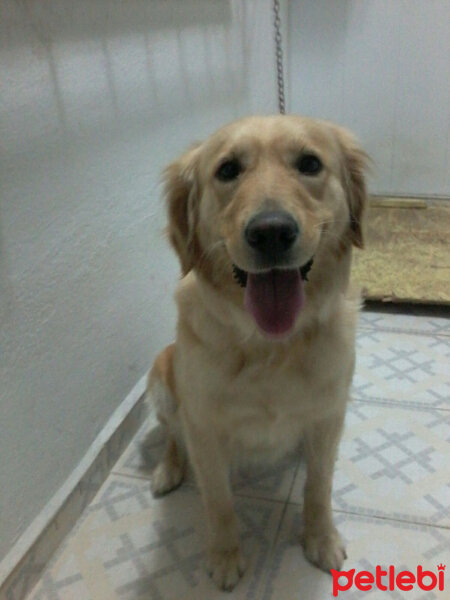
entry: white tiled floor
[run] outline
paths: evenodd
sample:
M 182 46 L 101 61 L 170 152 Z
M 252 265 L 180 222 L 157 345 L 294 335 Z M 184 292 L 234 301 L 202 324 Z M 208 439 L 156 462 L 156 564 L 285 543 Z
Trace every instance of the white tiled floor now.
M 435 572 L 438 563 L 447 564 L 446 591 L 358 591 L 354 588 L 338 595 L 343 598 L 406 598 L 412 600 L 450 597 L 450 541 L 450 323 L 449 319 L 366 312 L 361 316 L 358 338 L 358 357 L 352 405 L 350 405 L 334 482 L 334 505 L 336 522 L 347 543 L 348 558 L 343 568 L 374 571 L 377 564 L 415 571 L 418 564 Z M 180 489 L 161 499 L 152 499 L 148 481 L 162 441 L 157 430 L 145 426 L 117 463 L 114 470 L 30 595 L 28 600 L 212 600 L 225 597 L 250 600 L 319 600 L 332 598 L 332 577 L 313 568 L 304 558 L 299 543 L 304 466 L 301 458 L 289 460 L 271 469 L 238 477 L 234 486 L 244 548 L 250 564 L 244 577 L 232 594 L 216 591 L 204 570 L 202 507 L 191 475 Z

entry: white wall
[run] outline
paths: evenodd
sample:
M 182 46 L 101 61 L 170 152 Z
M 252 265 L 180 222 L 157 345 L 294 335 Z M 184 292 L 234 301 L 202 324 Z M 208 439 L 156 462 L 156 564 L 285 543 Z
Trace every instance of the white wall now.
M 445 0 L 289 0 L 289 42 L 288 65 L 290 80 L 290 111 L 325 117 L 346 124 L 355 131 L 374 160 L 374 175 L 371 186 L 373 192 L 393 194 L 450 195 L 450 2 Z
M 158 180 L 162 167 L 194 140 L 202 137 L 224 122 L 250 112 L 274 112 L 275 102 L 270 0 L 248 3 L 244 0 L 78 0 L 2 1 L 0 5 L 0 122 L 1 189 L 0 212 L 0 559 L 75 467 L 111 413 L 146 370 L 156 351 L 173 336 L 175 314 L 171 297 L 179 268 L 163 237 L 164 212 L 159 195 Z

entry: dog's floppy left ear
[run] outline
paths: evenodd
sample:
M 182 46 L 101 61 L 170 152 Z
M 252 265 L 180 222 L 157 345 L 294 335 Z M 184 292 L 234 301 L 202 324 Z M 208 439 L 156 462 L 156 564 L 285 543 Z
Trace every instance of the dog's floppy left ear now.
M 364 216 L 368 200 L 366 185 L 365 174 L 367 170 L 369 159 L 368 155 L 361 149 L 356 139 L 350 132 L 345 129 L 340 127 L 336 127 L 337 137 L 343 153 L 343 180 L 350 212 L 349 235 L 352 244 L 359 248 L 364 248 L 364 231 L 363 226 Z
M 194 266 L 196 241 L 195 230 L 198 212 L 199 190 L 197 178 L 197 168 L 201 144 L 196 144 L 165 169 L 163 175 L 165 196 L 168 214 L 168 232 L 171 243 L 179 257 L 183 276 L 187 274 Z

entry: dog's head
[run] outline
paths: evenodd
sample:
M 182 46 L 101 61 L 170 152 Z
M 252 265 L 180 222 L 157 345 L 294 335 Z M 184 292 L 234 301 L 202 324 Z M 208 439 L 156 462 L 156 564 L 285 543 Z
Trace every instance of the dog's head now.
M 297 316 L 308 295 L 307 272 L 311 267 L 310 278 L 314 281 L 316 264 L 322 264 L 324 255 L 336 260 L 352 246 L 363 247 L 362 219 L 366 201 L 364 174 L 366 158 L 349 132 L 330 123 L 290 116 L 246 118 L 224 127 L 204 142 L 192 148 L 165 170 L 166 195 L 168 206 L 170 239 L 180 258 L 183 274 L 193 269 L 217 287 L 237 286 L 232 280 L 232 273 L 245 288 L 241 299 L 261 330 L 272 336 L 282 336 L 293 329 Z

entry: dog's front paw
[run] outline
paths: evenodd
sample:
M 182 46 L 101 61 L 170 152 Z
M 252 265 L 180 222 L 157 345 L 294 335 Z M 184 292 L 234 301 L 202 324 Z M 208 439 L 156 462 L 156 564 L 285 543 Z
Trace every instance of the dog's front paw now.
M 219 588 L 230 592 L 235 586 L 244 572 L 245 568 L 245 560 L 239 547 L 235 547 L 227 550 L 211 550 L 209 554 L 208 567 L 208 573 Z
M 303 534 L 302 543 L 306 558 L 313 564 L 323 570 L 328 572 L 332 569 L 341 570 L 344 561 L 347 557 L 344 545 L 340 536 L 337 530 L 332 530 L 331 532 L 323 534 L 307 533 Z

